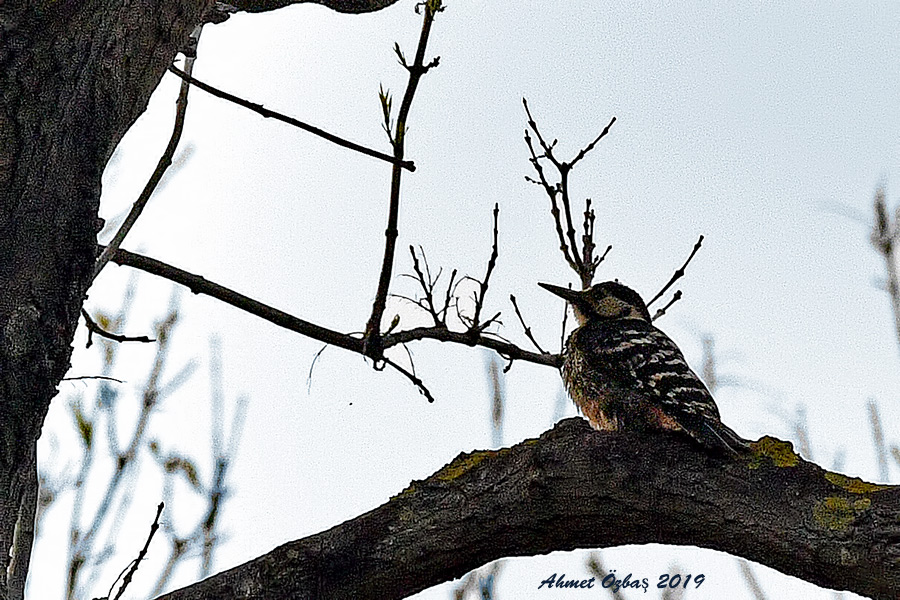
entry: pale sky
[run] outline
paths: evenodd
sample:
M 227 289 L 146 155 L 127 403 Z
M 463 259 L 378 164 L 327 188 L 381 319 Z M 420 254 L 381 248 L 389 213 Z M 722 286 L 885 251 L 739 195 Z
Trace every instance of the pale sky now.
M 547 198 L 527 182 L 523 95 L 547 136 L 558 138 L 562 156 L 574 154 L 616 116 L 612 131 L 572 174 L 575 197 L 592 197 L 597 213 L 597 246 L 614 245 L 595 281 L 617 278 L 650 298 L 671 275 L 702 233 L 706 242 L 678 286 L 685 296 L 657 325 L 675 339 L 699 371 L 702 334 L 714 335 L 722 376 L 741 383 L 716 394 L 723 419 L 745 437 L 775 436 L 796 441 L 791 421 L 805 406 L 814 460 L 826 468 L 843 454 L 843 472 L 874 481 L 877 473 L 865 405 L 876 398 L 890 443 L 898 441 L 900 358 L 887 297 L 879 288 L 884 266 L 868 244 L 873 190 L 883 183 L 891 206 L 897 203 L 900 77 L 897 3 L 798 3 L 737 6 L 732 3 L 483 2 L 448 0 L 433 29 L 428 55 L 441 55 L 441 66 L 424 76 L 410 116 L 407 153 L 419 170 L 404 176 L 396 273 L 411 272 L 407 245 L 422 245 L 432 266 L 481 277 L 490 249 L 491 208 L 500 203 L 500 253 L 485 312 L 504 311 L 502 335 L 528 347 L 507 298 L 513 292 L 540 342 L 558 351 L 561 303 L 535 285 L 539 280 L 564 285 L 575 280 L 558 251 Z M 430 405 L 405 379 L 389 371 L 375 373 L 361 357 L 330 347 L 319 358 L 308 389 L 306 376 L 321 345 L 206 298 L 184 293 L 175 357 L 202 363 L 186 391 L 166 402 L 154 427 L 172 446 L 202 453 L 208 416 L 206 365 L 210 335 L 222 339 L 226 399 L 250 396 L 244 438 L 233 471 L 215 572 L 245 562 L 283 543 L 320 531 L 380 505 L 414 479 L 423 479 L 460 453 L 491 446 L 485 351 L 430 342 L 412 344 L 417 370 L 438 400 Z M 153 200 L 123 247 L 169 262 L 313 322 L 347 332 L 363 330 L 377 285 L 387 213 L 390 167 L 193 90 L 182 144 L 194 152 Z M 351 17 L 306 4 L 261 15 L 240 15 L 203 31 L 195 73 L 199 79 L 388 153 L 376 92 L 382 83 L 400 99 L 406 78 L 392 51 L 395 40 L 412 56 L 421 20 L 407 0 L 378 13 Z M 106 174 L 101 213 L 110 219 L 131 205 L 169 137 L 178 82 L 167 74 L 144 115 L 126 137 Z M 606 567 L 655 579 L 676 562 L 681 573 L 705 573 L 707 581 L 687 599 L 751 598 L 735 560 L 712 551 L 652 546 L 605 550 Z M 506 446 L 551 428 L 561 385 L 556 371 L 517 362 L 507 376 Z M 511 561 L 500 576 L 499 597 L 533 597 L 540 581 L 555 572 L 587 578 L 583 551 Z M 60 553 L 48 543 L 38 546 L 30 591 L 32 597 L 57 597 L 62 583 Z M 167 307 L 171 284 L 143 275 L 131 331 L 140 333 Z M 769 598 L 833 598 L 828 591 L 755 567 Z M 90 310 L 116 308 L 130 270 L 110 265 L 91 290 Z M 127 346 L 118 373 L 128 391 L 140 385 L 153 349 Z M 90 374 L 99 365 L 96 349 L 84 351 L 82 330 L 72 374 Z M 127 525 L 141 541 L 154 511 L 137 506 Z M 47 424 L 63 438 L 68 425 L 62 398 L 55 400 Z M 390 302 L 386 316 L 401 315 L 401 327 L 419 324 L 423 318 L 399 302 Z M 155 507 L 158 491 L 149 481 L 140 501 Z M 196 579 L 192 565 L 172 581 L 179 587 Z M 394 278 L 393 292 L 415 293 L 408 279 Z M 420 598 L 448 598 L 446 585 L 421 593 Z M 554 589 L 553 598 L 583 597 Z

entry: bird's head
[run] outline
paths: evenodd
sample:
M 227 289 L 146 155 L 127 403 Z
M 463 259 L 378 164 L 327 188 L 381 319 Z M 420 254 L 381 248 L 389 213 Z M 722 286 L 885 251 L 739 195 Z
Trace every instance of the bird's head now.
M 607 281 L 593 286 L 583 292 L 543 283 L 537 284 L 545 289 L 569 302 L 572 306 L 580 325 L 594 321 L 624 319 L 638 319 L 650 322 L 651 318 L 649 311 L 645 303 L 638 293 L 624 285 L 614 281 Z

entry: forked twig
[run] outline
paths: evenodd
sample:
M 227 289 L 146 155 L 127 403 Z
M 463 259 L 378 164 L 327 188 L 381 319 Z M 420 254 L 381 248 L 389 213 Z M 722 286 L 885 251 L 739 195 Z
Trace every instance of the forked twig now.
M 562 161 L 555 156 L 554 151 L 557 141 L 548 142 L 541 133 L 528 105 L 527 100 L 523 98 L 523 105 L 526 112 L 528 127 L 525 132 L 525 141 L 531 155 L 529 160 L 537 174 L 537 180 L 526 176 L 526 180 L 541 186 L 551 201 L 551 210 L 561 251 L 568 264 L 578 275 L 583 289 L 590 287 L 597 267 L 605 257 L 595 258 L 594 228 L 595 216 L 590 200 L 586 198 L 581 240 L 582 246 L 579 252 L 569 190 L 569 175 L 574 165 L 584 158 L 609 131 L 616 119 L 612 119 L 596 138 L 583 148 L 578 153 L 571 161 Z M 549 161 L 559 174 L 559 182 L 550 183 L 541 163 L 542 158 Z M 529 129 L 535 134 L 541 153 L 536 151 Z
M 81 312 L 86 324 L 88 331 L 88 339 L 86 344 L 86 348 L 90 348 L 93 342 L 93 335 L 96 334 L 102 337 L 118 342 L 129 342 L 152 343 L 157 341 L 146 336 L 128 336 L 110 333 L 98 325 L 92 318 L 86 309 L 82 308 Z

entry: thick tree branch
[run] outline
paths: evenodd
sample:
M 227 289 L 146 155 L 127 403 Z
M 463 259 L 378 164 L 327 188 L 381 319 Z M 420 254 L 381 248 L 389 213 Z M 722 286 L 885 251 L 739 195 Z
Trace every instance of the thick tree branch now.
M 294 4 L 309 3 L 320 4 L 338 12 L 349 13 L 358 13 L 373 12 L 394 4 L 398 0 L 234 0 L 226 3 L 241 11 L 252 12 L 266 12 Z
M 877 486 L 826 471 L 794 454 L 790 444 L 766 437 L 754 444 L 753 455 L 737 459 L 711 456 L 683 437 L 671 434 L 597 433 L 579 418 L 565 420 L 536 440 L 529 440 L 507 449 L 463 454 L 426 480 L 416 482 L 382 506 L 324 532 L 282 546 L 261 557 L 166 596 L 164 600 L 190 600 L 202 598 L 283 599 L 375 598 L 382 600 L 402 598 L 465 573 L 492 560 L 508 556 L 528 556 L 560 550 L 651 543 L 701 546 L 743 557 L 828 588 L 844 589 L 880 600 L 895 599 L 900 593 L 900 486 Z M 534 577 L 535 590 L 544 577 Z

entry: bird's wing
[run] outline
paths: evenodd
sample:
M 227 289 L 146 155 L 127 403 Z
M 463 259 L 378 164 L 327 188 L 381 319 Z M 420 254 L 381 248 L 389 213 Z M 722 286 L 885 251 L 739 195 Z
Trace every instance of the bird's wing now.
M 712 396 L 702 381 L 689 366 L 677 345 L 664 333 L 649 323 L 636 320 L 626 323 L 619 322 L 619 327 L 596 333 L 605 336 L 605 343 L 593 346 L 600 351 L 592 353 L 592 358 L 602 370 L 610 376 L 614 385 L 635 391 L 705 446 L 734 449 L 747 445 L 741 438 L 721 422 L 719 412 Z

